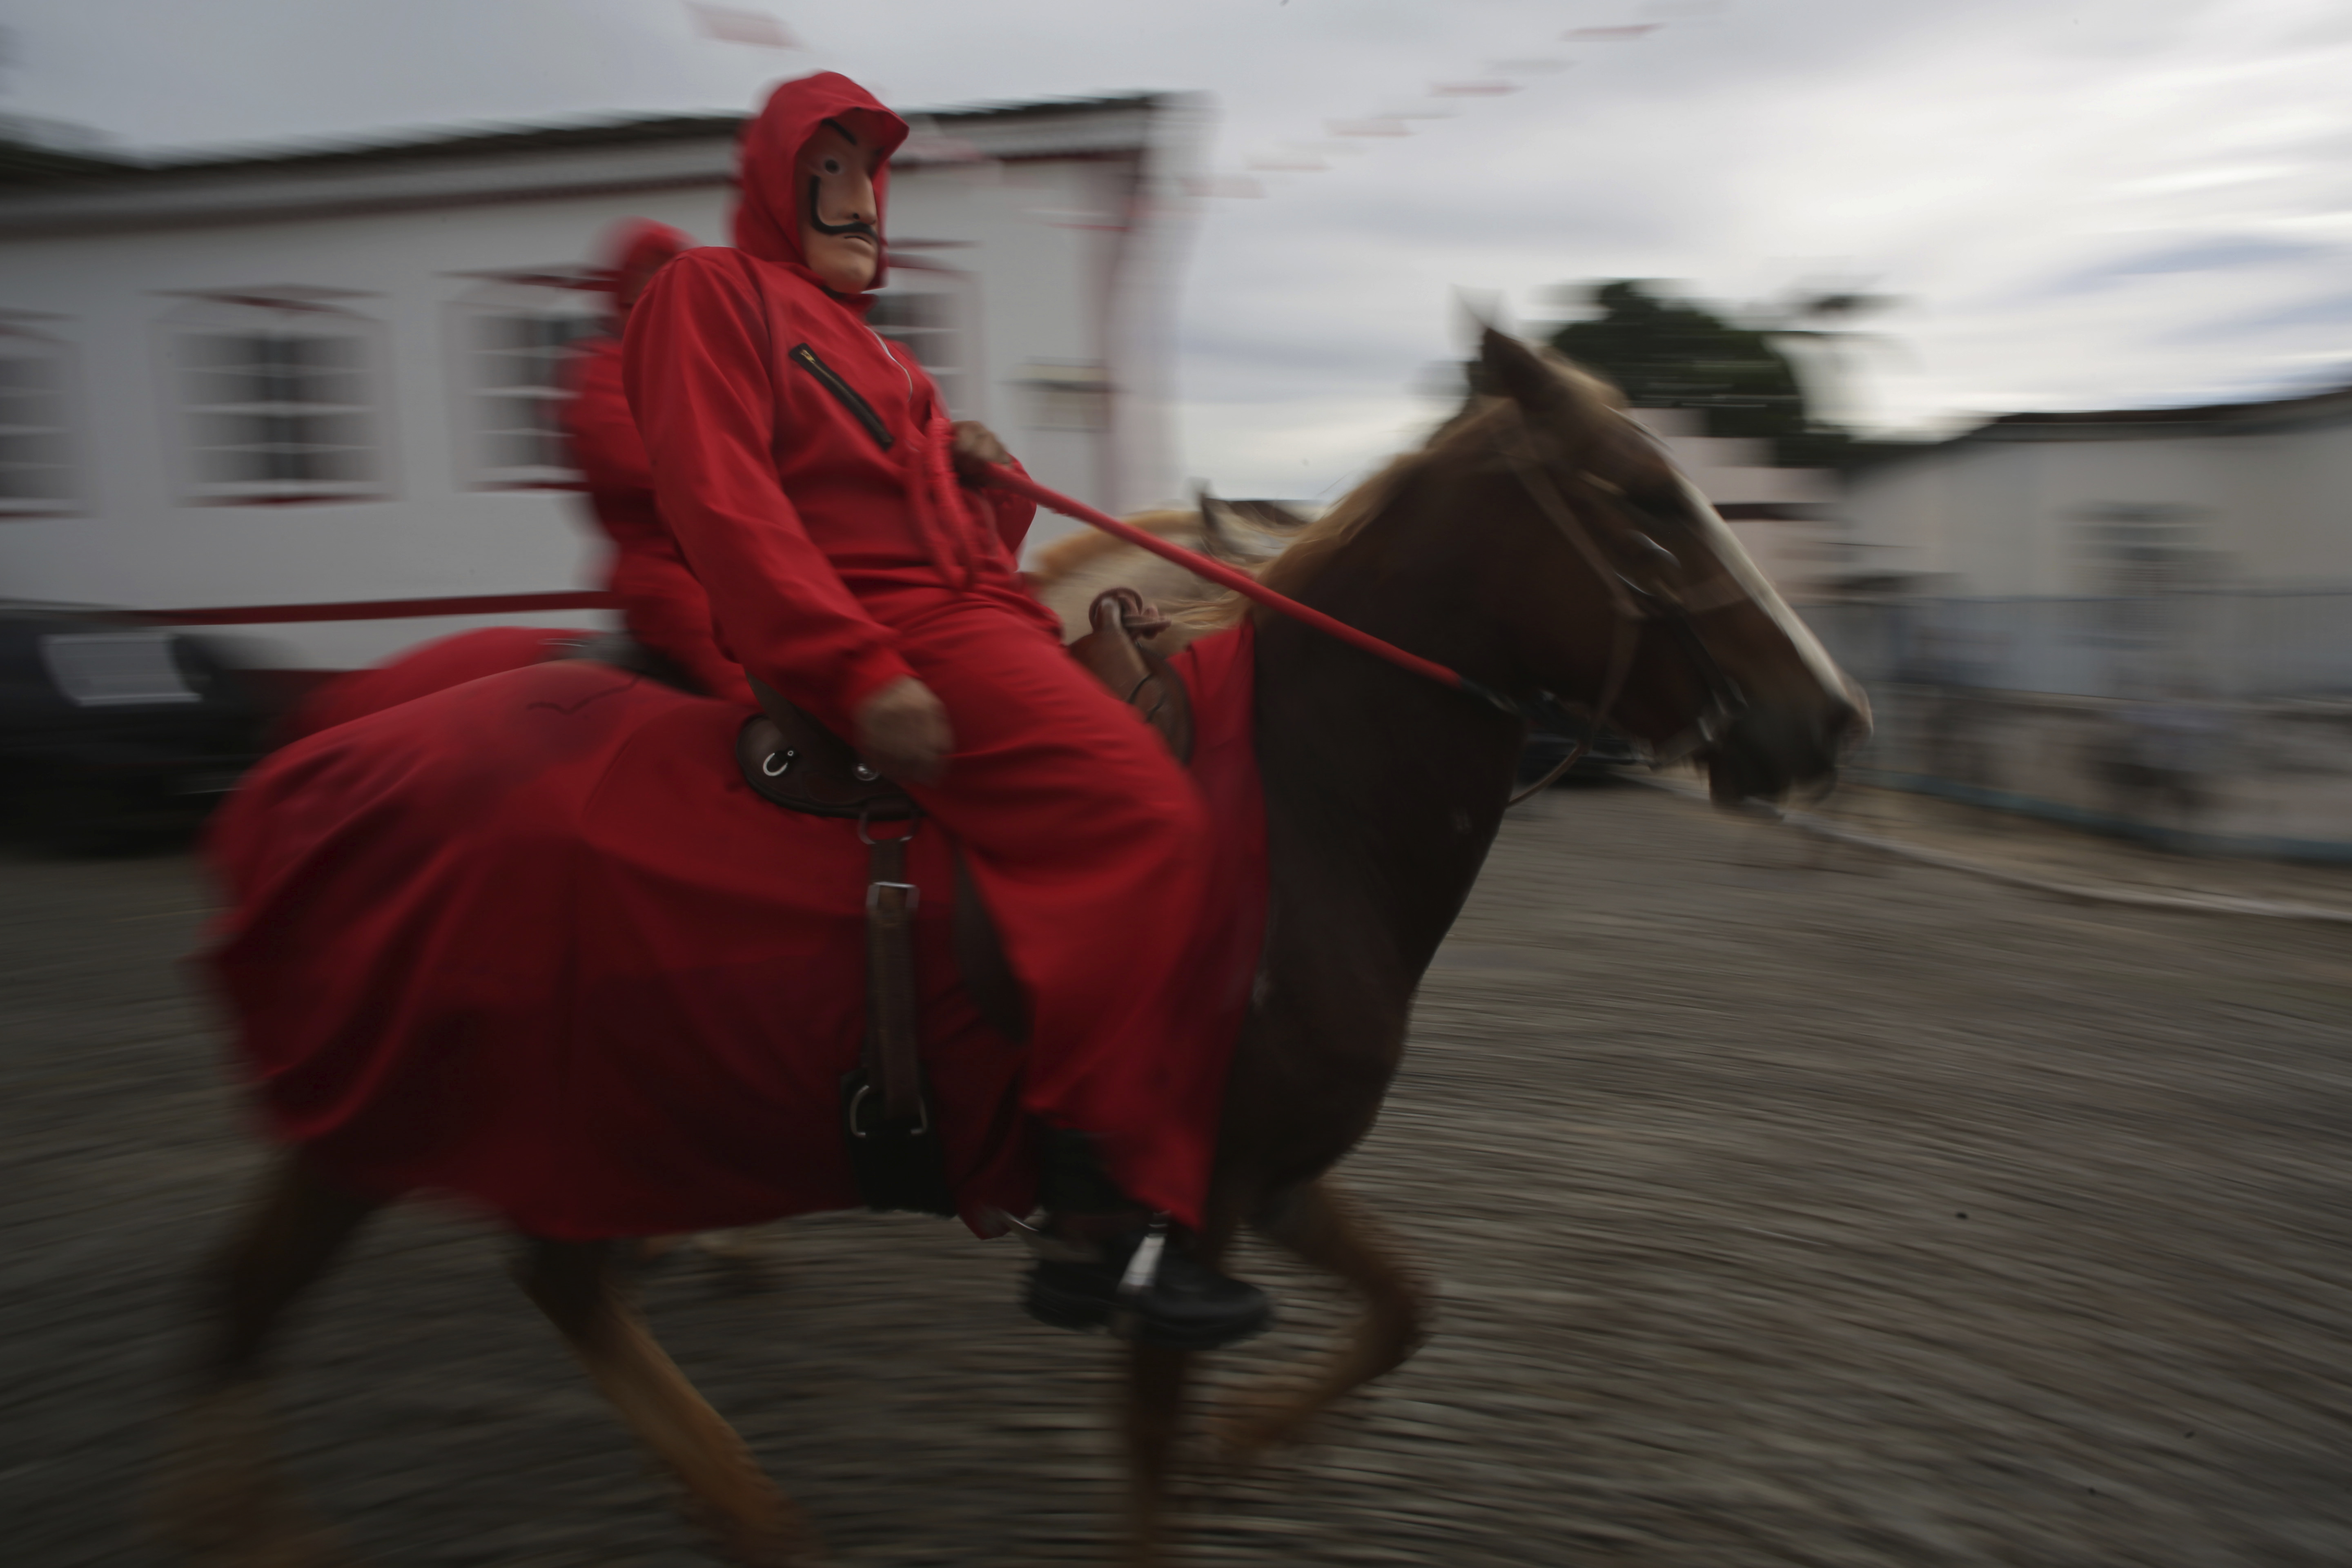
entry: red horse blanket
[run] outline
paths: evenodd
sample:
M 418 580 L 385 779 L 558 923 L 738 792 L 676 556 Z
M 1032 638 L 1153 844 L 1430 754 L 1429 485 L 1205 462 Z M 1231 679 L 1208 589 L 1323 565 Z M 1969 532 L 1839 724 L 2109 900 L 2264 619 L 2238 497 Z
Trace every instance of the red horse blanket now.
M 221 810 L 207 848 L 230 900 L 205 962 L 235 1010 L 238 1051 L 270 1130 L 357 1190 L 380 1195 L 432 1188 L 468 1197 L 532 1234 L 580 1240 L 734 1226 L 858 1204 L 839 1144 L 838 1081 L 857 1058 L 863 1018 L 865 851 L 852 822 L 801 816 L 760 800 L 737 775 L 731 744 L 746 712 L 589 662 L 563 660 L 495 674 L 324 730 L 269 758 Z M 952 859 L 945 836 L 927 826 L 910 850 L 910 874 L 924 892 L 917 937 L 925 1055 L 950 1169 L 965 1220 L 985 1233 L 992 1211 L 1025 1212 L 1034 1195 L 1018 1048 L 982 1022 L 961 988 L 951 951 Z M 1196 707 L 1195 774 L 1213 808 L 1216 910 L 1195 945 L 1188 1036 L 1228 1054 L 1247 1007 L 1265 922 L 1264 823 L 1251 728 L 1252 640 L 1246 626 L 1198 642 L 1175 661 Z
M 421 645 L 383 664 L 335 676 L 313 691 L 284 723 L 282 735 L 289 742 L 488 674 L 571 657 L 579 644 L 595 637 L 595 632 L 518 626 L 493 626 L 453 634 Z

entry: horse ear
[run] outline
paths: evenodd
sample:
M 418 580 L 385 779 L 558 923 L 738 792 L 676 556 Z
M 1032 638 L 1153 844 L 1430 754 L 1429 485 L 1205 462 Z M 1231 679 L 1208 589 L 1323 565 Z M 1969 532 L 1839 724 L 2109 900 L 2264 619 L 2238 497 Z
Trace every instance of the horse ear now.
M 1214 495 L 1207 481 L 1197 481 L 1195 488 L 1195 499 L 1202 529 L 1201 550 L 1212 560 L 1231 563 L 1235 557 L 1229 508 Z
M 1213 495 L 1205 482 L 1195 490 L 1202 527 L 1202 552 L 1212 559 L 1254 570 L 1279 553 L 1286 541 L 1268 535 L 1271 529 L 1303 527 L 1305 521 L 1264 502 L 1228 502 Z
M 1480 361 L 1486 389 L 1515 401 L 1530 416 L 1546 417 L 1564 411 L 1570 399 L 1559 374 L 1522 341 L 1490 327 L 1482 333 Z

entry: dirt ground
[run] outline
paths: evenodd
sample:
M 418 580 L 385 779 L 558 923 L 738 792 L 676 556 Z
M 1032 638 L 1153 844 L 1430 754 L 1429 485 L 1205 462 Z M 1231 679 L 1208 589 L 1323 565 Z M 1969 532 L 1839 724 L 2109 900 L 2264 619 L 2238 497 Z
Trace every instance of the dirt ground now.
M 1437 1338 L 1293 1458 L 1192 1482 L 1191 1556 L 1201 1563 L 2313 1565 L 2352 1563 L 2352 933 L 2336 927 L 2074 904 L 1803 837 L 1647 789 L 1560 790 L 1514 818 L 1423 995 L 1412 1051 L 1381 1128 L 1344 1173 L 1414 1244 L 1443 1292 Z M 0 862 L 0 1558 L 21 1568 L 168 1563 L 137 1531 L 137 1500 L 173 1376 L 184 1279 L 257 1161 L 215 1068 L 219 1041 L 180 971 L 205 900 L 188 858 Z M 669 1346 L 855 1565 L 1076 1563 L 1107 1556 L 1115 1489 L 1108 1346 L 1029 1325 L 1013 1306 L 1021 1257 L 935 1222 L 835 1217 L 778 1228 L 761 1268 L 688 1259 L 652 1279 L 647 1303 Z M 391 1565 L 680 1565 L 703 1561 L 561 1349 L 503 1277 L 504 1242 L 474 1221 L 419 1209 L 386 1220 L 301 1315 L 277 1386 L 291 1468 L 367 1561 Z M 1242 1265 L 1281 1292 L 1286 1327 L 1220 1363 L 1235 1378 L 1301 1356 L 1344 1308 L 1325 1289 L 1255 1251 Z M 2067 869 L 2195 886 L 2200 868 L 2070 841 Z M 2352 903 L 2352 879 L 2286 873 L 2280 896 Z M 2264 874 L 2236 867 L 2208 885 L 2241 893 Z

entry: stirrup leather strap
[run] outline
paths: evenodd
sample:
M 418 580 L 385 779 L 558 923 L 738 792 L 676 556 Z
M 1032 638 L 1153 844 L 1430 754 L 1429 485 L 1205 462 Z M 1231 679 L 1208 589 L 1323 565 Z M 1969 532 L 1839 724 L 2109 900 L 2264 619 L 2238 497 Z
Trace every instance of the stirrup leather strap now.
M 869 881 L 866 899 L 867 1025 L 863 1053 L 867 1080 L 880 1098 L 882 1118 L 891 1122 L 928 1121 L 928 1110 L 923 1099 L 918 1041 L 919 1012 L 914 966 L 914 923 L 919 902 L 919 889 L 906 879 L 907 845 L 912 827 L 905 834 L 869 838 Z

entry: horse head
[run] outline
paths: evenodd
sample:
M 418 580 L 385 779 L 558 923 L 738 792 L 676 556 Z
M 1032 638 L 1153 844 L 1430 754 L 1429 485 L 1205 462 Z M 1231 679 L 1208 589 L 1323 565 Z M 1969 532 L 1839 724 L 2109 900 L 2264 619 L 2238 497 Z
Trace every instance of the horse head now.
M 1455 525 L 1479 530 L 1477 598 L 1489 611 L 1495 646 L 1481 650 L 1506 691 L 1548 690 L 1643 745 L 1657 763 L 1694 756 L 1706 766 L 1717 801 L 1774 796 L 1832 773 L 1843 751 L 1868 731 L 1867 700 L 1759 571 L 1734 535 L 1607 385 L 1559 357 L 1487 329 L 1480 363 L 1487 393 L 1433 439 L 1423 457 L 1463 500 Z

